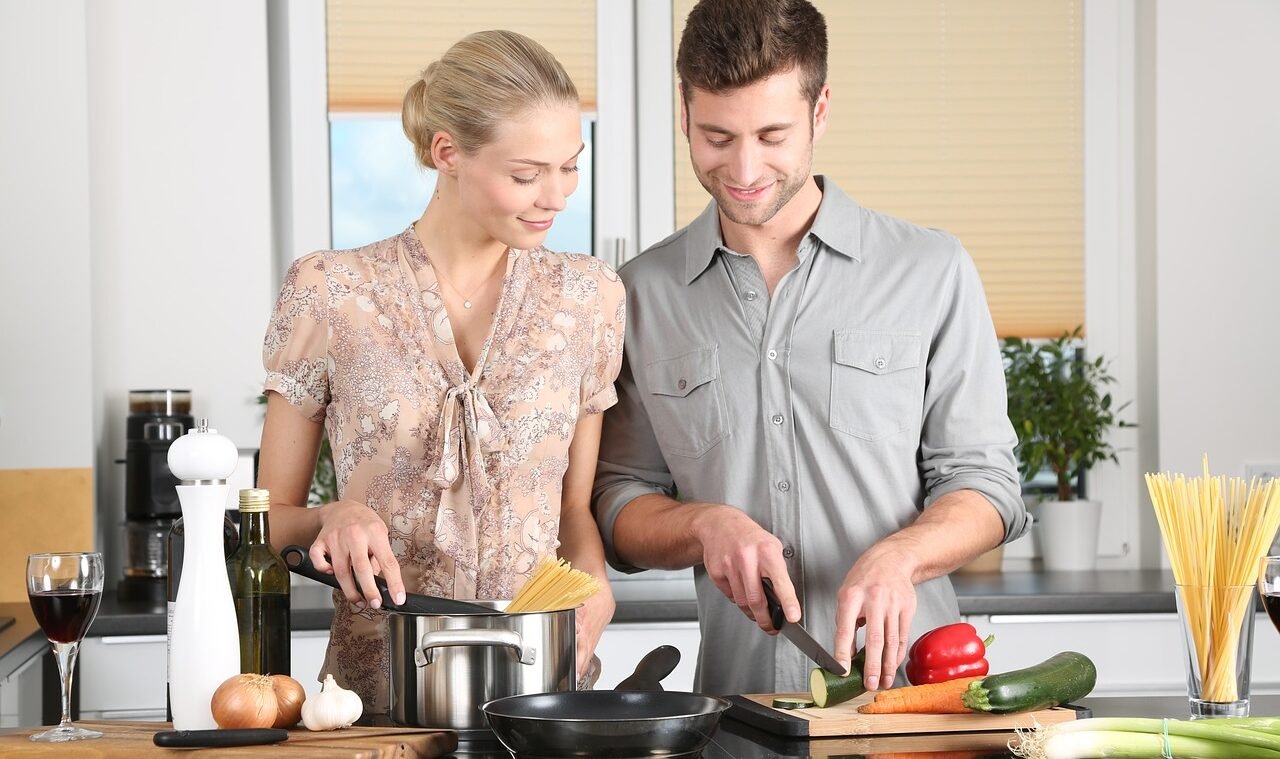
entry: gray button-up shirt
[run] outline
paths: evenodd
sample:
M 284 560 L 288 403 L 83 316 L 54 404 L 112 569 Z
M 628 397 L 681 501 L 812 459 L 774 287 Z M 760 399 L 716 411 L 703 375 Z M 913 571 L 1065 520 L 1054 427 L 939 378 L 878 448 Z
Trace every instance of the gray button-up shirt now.
M 612 539 L 617 515 L 634 498 L 654 492 L 738 507 L 781 540 L 808 631 L 829 648 L 834 641 L 837 590 L 857 557 L 878 540 L 911 524 L 929 503 L 952 490 L 973 489 L 988 498 L 1003 518 L 1006 541 L 1020 536 L 1028 525 L 1015 464 L 1001 358 L 978 272 L 956 238 L 860 207 L 830 181 L 818 179 L 824 195 L 795 267 L 781 279 L 771 299 L 756 260 L 724 248 L 714 201 L 693 223 L 621 268 L 629 305 L 623 369 L 617 383 L 619 404 L 606 413 L 594 499 L 609 562 L 621 571 L 639 571 L 619 559 Z M 810 662 L 786 639 L 767 636 L 724 597 L 699 565 L 695 570 L 702 640 L 696 680 L 699 690 L 717 694 L 807 691 Z M 918 608 L 910 639 L 959 617 L 952 585 L 944 576 L 917 586 Z

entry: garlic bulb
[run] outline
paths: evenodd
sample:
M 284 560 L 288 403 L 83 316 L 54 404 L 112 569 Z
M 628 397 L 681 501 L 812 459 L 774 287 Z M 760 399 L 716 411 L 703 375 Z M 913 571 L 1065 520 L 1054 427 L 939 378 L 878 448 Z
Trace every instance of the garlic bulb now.
M 352 691 L 344 689 L 337 685 L 331 674 L 327 674 L 323 682 L 321 692 L 302 703 L 302 721 L 306 728 L 313 731 L 323 731 L 348 727 L 363 714 L 363 705 L 359 696 Z

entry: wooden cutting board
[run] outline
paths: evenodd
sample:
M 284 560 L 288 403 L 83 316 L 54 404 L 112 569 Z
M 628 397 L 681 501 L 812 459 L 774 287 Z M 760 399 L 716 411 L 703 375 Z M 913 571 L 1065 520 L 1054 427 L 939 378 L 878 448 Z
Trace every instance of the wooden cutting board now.
M 40 759 L 55 757 L 62 759 L 149 759 L 189 756 L 193 759 L 209 759 L 278 756 L 288 759 L 438 759 L 457 749 L 457 734 L 451 731 L 404 728 L 354 727 L 336 731 L 313 732 L 302 729 L 291 730 L 288 740 L 279 744 L 223 748 L 206 748 L 197 750 L 160 748 L 153 744 L 152 737 L 158 731 L 171 728 L 167 722 L 84 721 L 76 723 L 105 733 L 102 738 L 64 743 L 34 743 L 28 737 L 47 728 L 26 728 L 0 731 L 0 757 Z
M 728 716 L 772 733 L 789 737 L 822 737 L 967 732 L 1008 732 L 1020 728 L 1029 728 L 1037 724 L 1044 726 L 1091 716 L 1089 710 L 1078 707 L 1066 706 L 1008 715 L 996 715 L 979 713 L 938 715 L 920 714 L 859 714 L 857 707 L 872 700 L 874 693 L 866 693 L 850 701 L 832 707 L 791 710 L 774 709 L 770 704 L 778 697 L 809 698 L 808 693 L 790 694 L 757 694 L 728 697 L 733 707 L 727 712 Z

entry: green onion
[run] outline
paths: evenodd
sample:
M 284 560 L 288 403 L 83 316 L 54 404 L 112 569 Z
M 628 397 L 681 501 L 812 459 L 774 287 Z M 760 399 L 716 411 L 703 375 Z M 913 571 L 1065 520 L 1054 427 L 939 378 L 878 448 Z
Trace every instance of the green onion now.
M 1140 718 L 1092 718 L 1063 723 L 1033 731 L 1020 731 L 1021 744 L 1015 754 L 1034 759 L 1084 759 L 1088 757 L 1113 757 L 1117 759 L 1156 759 L 1171 754 L 1182 759 L 1280 759 L 1280 734 L 1274 733 L 1278 720 L 1270 718 L 1195 721 Z
M 1039 753 L 1025 755 L 1045 759 L 1091 759 L 1095 757 L 1106 757 L 1112 759 L 1158 759 L 1169 756 L 1185 759 L 1280 759 L 1280 752 L 1232 742 L 1176 735 L 1168 736 L 1169 753 L 1165 753 L 1166 738 L 1160 734 L 1112 731 L 1063 732 L 1051 736 L 1041 745 Z

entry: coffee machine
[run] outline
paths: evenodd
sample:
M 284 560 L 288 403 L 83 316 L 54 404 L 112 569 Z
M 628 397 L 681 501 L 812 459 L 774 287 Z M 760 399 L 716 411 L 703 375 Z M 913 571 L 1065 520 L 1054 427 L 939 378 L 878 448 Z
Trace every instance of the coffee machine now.
M 180 482 L 170 471 L 167 459 L 170 444 L 195 426 L 191 410 L 191 391 L 187 389 L 129 390 L 129 413 L 126 426 L 126 479 L 124 541 L 125 556 L 124 575 L 117 588 L 119 598 L 123 601 L 165 602 L 167 570 L 166 542 L 172 524 L 181 514 L 176 487 Z

